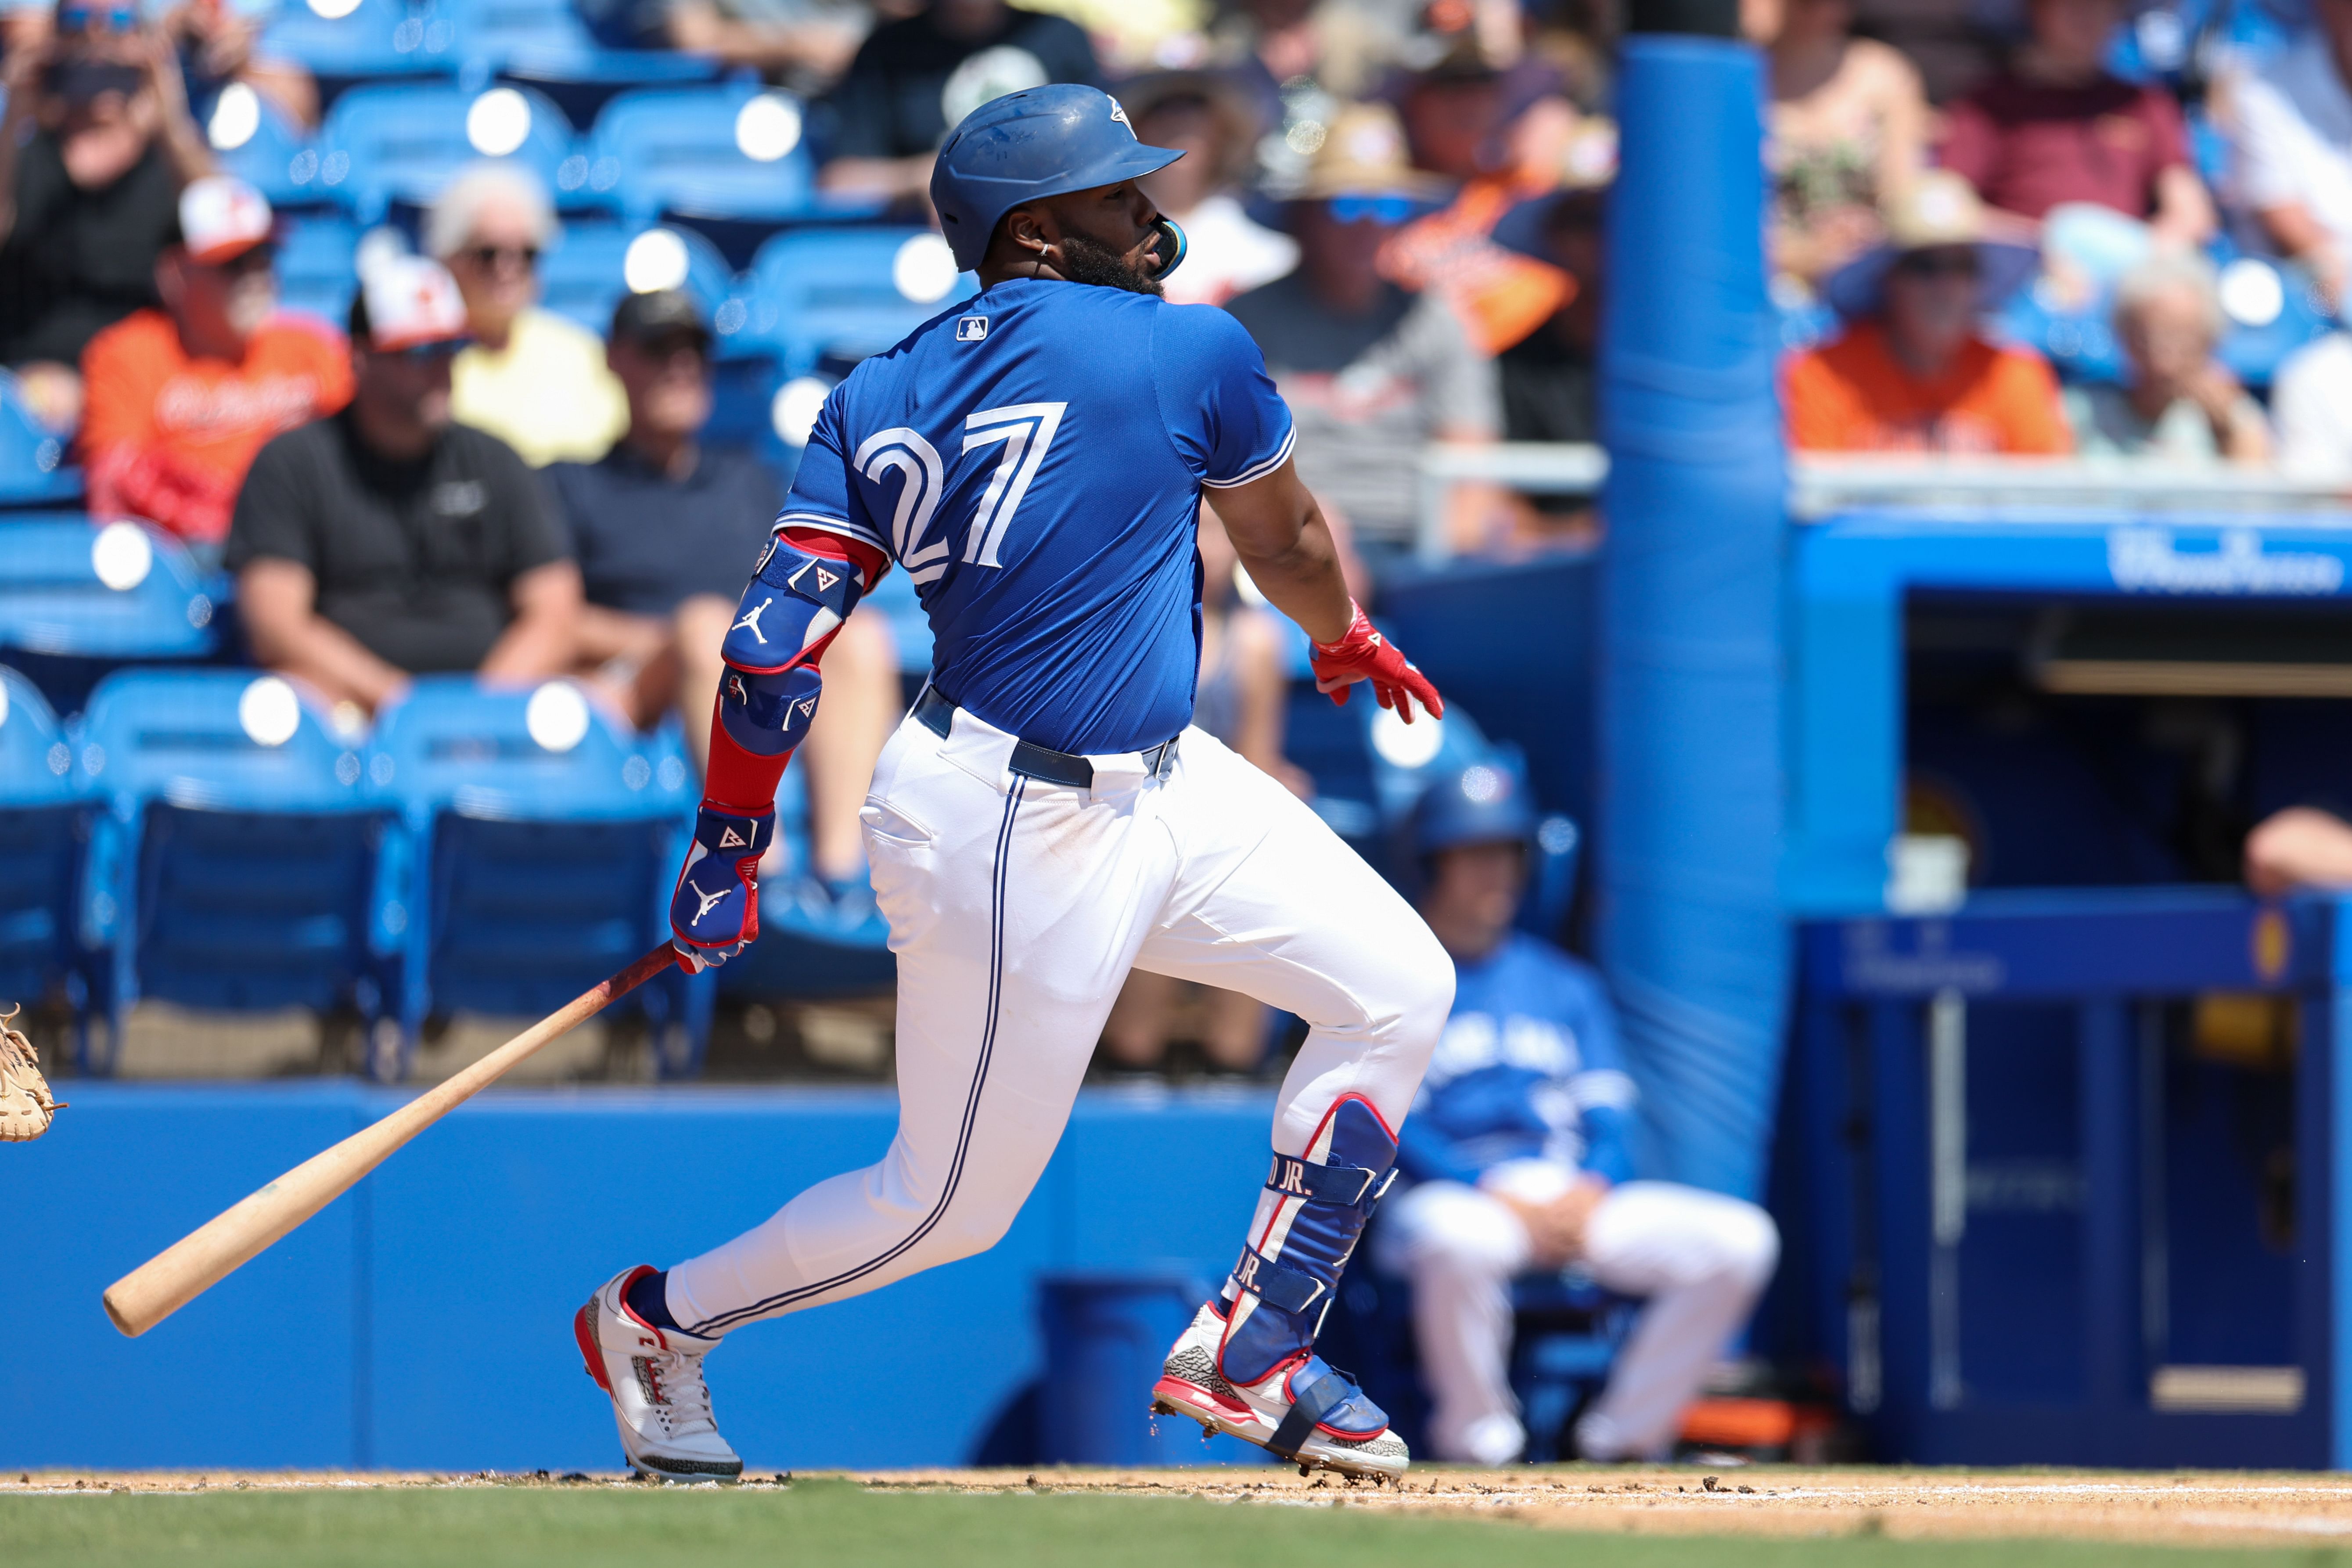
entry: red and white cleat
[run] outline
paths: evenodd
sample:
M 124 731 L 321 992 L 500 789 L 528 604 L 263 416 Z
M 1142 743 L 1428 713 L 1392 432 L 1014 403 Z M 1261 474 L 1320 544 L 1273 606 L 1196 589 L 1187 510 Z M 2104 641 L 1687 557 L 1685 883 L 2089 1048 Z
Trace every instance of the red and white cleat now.
M 702 1368 L 703 1356 L 720 1342 L 652 1326 L 626 1306 L 625 1294 L 633 1280 L 652 1269 L 642 1265 L 612 1279 L 581 1308 L 575 1318 L 575 1335 L 589 1374 L 610 1396 L 625 1454 L 632 1467 L 650 1479 L 687 1482 L 734 1481 L 741 1475 L 742 1459 L 718 1433 Z
M 1351 1476 L 1393 1480 L 1402 1478 L 1411 1462 L 1408 1446 L 1388 1427 L 1385 1415 L 1317 1357 L 1307 1355 L 1288 1360 L 1255 1385 L 1234 1384 L 1221 1370 L 1220 1352 L 1228 1324 L 1213 1300 L 1202 1307 L 1169 1354 L 1153 1392 L 1152 1411 L 1193 1418 L 1208 1429 L 1259 1445 L 1307 1469 L 1320 1467 Z M 1307 1423 L 1296 1406 L 1301 1395 L 1326 1408 L 1322 1419 Z

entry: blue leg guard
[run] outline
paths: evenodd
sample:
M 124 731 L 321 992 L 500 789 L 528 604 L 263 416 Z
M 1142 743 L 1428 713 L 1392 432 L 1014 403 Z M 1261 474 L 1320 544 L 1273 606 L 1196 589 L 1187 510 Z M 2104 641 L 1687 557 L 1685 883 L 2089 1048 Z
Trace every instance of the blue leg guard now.
M 1341 1437 L 1357 1437 L 1383 1431 L 1389 1419 L 1352 1382 L 1314 1355 L 1312 1347 L 1345 1267 L 1380 1196 L 1392 1181 L 1397 1142 L 1368 1102 L 1351 1094 L 1334 1104 L 1303 1157 L 1275 1155 L 1265 1187 L 1276 1196 L 1270 1221 L 1244 1250 L 1229 1282 L 1228 1324 L 1219 1353 L 1219 1370 L 1232 1384 L 1256 1384 L 1285 1368 L 1291 1407 L 1265 1447 L 1292 1458 L 1318 1426 Z

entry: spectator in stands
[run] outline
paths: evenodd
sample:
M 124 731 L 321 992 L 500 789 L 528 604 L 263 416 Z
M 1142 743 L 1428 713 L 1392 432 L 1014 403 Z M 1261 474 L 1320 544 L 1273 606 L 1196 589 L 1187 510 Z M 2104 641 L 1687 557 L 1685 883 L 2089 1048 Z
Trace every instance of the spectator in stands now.
M 1213 510 L 1204 502 L 1199 515 L 1199 556 L 1202 576 L 1200 658 L 1193 724 L 1307 799 L 1314 794 L 1311 780 L 1283 755 L 1288 658 L 1283 632 L 1271 615 L 1243 599 L 1238 556 Z M 1130 974 L 1106 1024 L 1102 1045 L 1109 1065 L 1130 1070 L 1152 1070 L 1164 1063 L 1181 1001 L 1188 991 L 1201 993 L 1199 1045 L 1212 1071 L 1248 1075 L 1260 1068 L 1267 1043 L 1268 1010 L 1251 997 L 1139 970 Z
M 351 394 L 351 361 L 340 335 L 320 325 L 277 320 L 271 212 L 265 197 L 240 180 L 211 175 L 191 184 L 179 197 L 178 237 L 156 262 L 155 285 L 164 308 L 138 310 L 93 337 L 81 360 L 87 406 L 80 438 L 91 512 L 100 516 L 131 514 L 147 518 L 198 544 L 217 544 L 226 534 L 236 497 L 255 455 L 271 437 L 341 408 Z
M 826 90 L 841 78 L 872 25 L 874 6 L 866 0 L 653 0 L 646 8 L 654 23 L 646 41 L 718 58 L 727 65 L 765 72 L 799 92 Z
M 677 710 L 699 764 L 706 760 L 709 707 L 722 675 L 720 646 L 783 498 L 772 472 L 746 453 L 705 446 L 698 438 L 711 414 L 710 331 L 689 294 L 667 290 L 626 296 L 615 310 L 608 341 L 608 364 L 625 392 L 630 421 L 622 439 L 596 464 L 558 463 L 545 470 L 582 573 L 584 595 L 577 647 L 579 664 L 641 729 Z M 803 749 L 816 874 L 829 885 L 863 879 L 858 813 L 877 755 L 902 710 L 894 644 L 877 611 L 845 625 L 827 656 L 824 704 Z
M 2261 897 L 2273 898 L 2303 889 L 2339 891 L 2352 889 L 2352 825 L 2332 813 L 2309 806 L 2295 806 L 2275 813 L 2258 825 L 2245 838 L 2242 855 L 2244 879 L 2249 888 Z
M 1212 31 L 1212 56 L 1257 103 L 1261 119 L 1271 127 L 1283 124 L 1285 89 L 1297 96 L 1304 83 L 1318 100 L 1350 100 L 1367 96 L 1402 51 L 1403 35 L 1391 16 L 1348 0 L 1242 0 L 1223 11 Z
M 2122 16 L 2123 0 L 2026 0 L 2032 32 L 2005 68 L 1947 110 L 1941 163 L 1969 180 L 1985 202 L 2000 211 L 2043 222 L 2042 248 L 2063 285 L 2077 294 L 2104 290 L 2150 248 L 2191 249 L 2214 232 L 2215 211 L 2194 165 L 2180 106 L 2161 86 L 2127 84 L 2106 72 L 2104 61 Z
M 1783 401 L 1792 447 L 1813 451 L 1900 451 L 1963 455 L 2065 453 L 2072 444 L 2054 377 L 2045 361 L 2026 349 L 1996 346 L 1979 333 L 1977 321 L 2031 277 L 2036 258 L 2031 247 L 2000 238 L 1968 182 L 1948 171 L 1929 171 L 1895 195 L 1882 212 L 1888 240 L 1832 276 L 1825 292 L 1846 323 L 1837 339 L 1795 357 L 1785 370 Z
M 978 105 L 1005 93 L 1055 81 L 1100 85 L 1100 68 L 1085 31 L 1068 19 L 1013 9 L 1003 0 L 929 0 L 918 14 L 877 27 L 859 47 L 847 75 L 826 102 L 832 127 L 819 184 L 828 192 L 877 198 L 928 209 L 928 189 L 935 152 L 948 131 Z
M 1411 1277 L 1421 1369 L 1433 1405 L 1428 1436 L 1436 1458 L 1493 1466 L 1517 1459 L 1527 1439 L 1509 1383 L 1513 1278 L 1577 1265 L 1604 1289 L 1649 1299 L 1602 1391 L 1573 1427 L 1579 1457 L 1603 1461 L 1669 1458 L 1684 1408 L 1761 1292 L 1778 1260 L 1778 1232 L 1763 1210 L 1735 1198 L 1665 1183 L 1631 1179 L 1634 1084 L 1623 1068 L 1615 1011 L 1598 973 L 1546 942 L 1514 931 L 1537 822 L 1518 770 L 1498 757 L 1435 779 L 1415 811 L 1412 832 L 1425 889 L 1419 909 L 1457 966 L 1454 1007 L 1400 1136 L 1398 1167 L 1408 1186 L 1389 1199 L 1374 1243 L 1378 1267 Z
M 231 81 L 243 83 L 300 130 L 314 129 L 320 118 L 319 89 L 310 71 L 296 60 L 266 55 L 258 50 L 263 26 L 274 5 L 218 0 L 182 0 L 161 9 L 158 23 L 180 54 L 187 85 L 201 103 Z
M 1770 93 L 1766 155 L 1773 184 L 1771 247 L 1774 268 L 1812 288 L 1880 239 L 1879 201 L 1912 179 L 1925 164 L 1928 110 L 1918 72 L 1905 57 L 1881 41 L 1853 37 L 1852 0 L 1749 0 L 1742 14 L 1759 42 L 1768 45 Z
M 1556 264 L 1572 279 L 1575 292 L 1546 323 L 1497 356 L 1505 437 L 1510 441 L 1600 443 L 1598 353 L 1603 284 L 1605 189 L 1582 189 L 1538 198 L 1512 212 L 1496 229 L 1496 241 Z M 1520 509 L 1514 539 L 1495 542 L 1502 549 L 1591 542 L 1598 538 L 1600 521 L 1590 496 L 1538 495 Z
M 454 417 L 498 436 L 536 467 L 562 458 L 590 461 L 602 456 L 627 426 L 626 398 L 604 363 L 604 348 L 593 333 L 539 306 L 538 258 L 559 233 L 550 197 L 535 175 L 513 165 L 484 163 L 461 172 L 435 201 L 424 226 L 427 249 L 454 277 L 466 302 L 471 343 L 458 355 L 454 370 Z
M 1560 268 L 1495 243 L 1492 230 L 1517 204 L 1560 185 L 1566 142 L 1577 119 L 1547 68 L 1525 60 L 1508 73 L 1491 61 L 1474 31 L 1433 34 L 1447 51 L 1435 65 L 1412 78 L 1402 92 L 1403 121 L 1414 165 L 1447 182 L 1452 196 L 1442 209 L 1415 217 L 1387 243 L 1381 259 L 1385 275 L 1409 289 L 1439 291 L 1448 298 L 1481 351 L 1495 355 L 1524 339 L 1565 303 L 1574 286 Z
M 2307 266 L 2332 305 L 2342 307 L 2352 275 L 2352 0 L 2313 0 L 2315 25 L 2285 49 L 2265 57 L 2227 83 L 2238 196 L 2284 255 Z
M 2097 384 L 2069 387 L 2063 397 L 2077 451 L 2087 456 L 2113 455 L 2203 464 L 2222 460 L 2249 465 L 2266 465 L 2271 456 L 2270 432 L 2262 408 L 2213 353 L 2224 326 L 2213 266 L 2200 254 L 2160 251 L 2126 275 L 2116 289 L 2114 326 L 2134 370 L 2128 386 Z
M 1413 545 L 1418 451 L 1429 440 L 1492 441 L 1500 426 L 1496 372 L 1446 299 L 1435 293 L 1411 293 L 1381 276 L 1380 248 L 1433 188 L 1431 180 L 1409 167 L 1397 120 L 1384 106 L 1357 104 L 1338 114 L 1288 218 L 1301 248 L 1301 267 L 1286 278 L 1236 298 L 1227 306 L 1254 337 L 1297 421 L 1296 462 L 1304 479 L 1348 524 L 1373 573 L 1403 558 Z M 1501 505 L 1490 486 L 1457 486 L 1447 523 L 1459 547 L 1475 549 L 1486 540 Z
M 451 420 L 452 360 L 467 330 L 466 310 L 455 283 L 436 262 L 397 256 L 371 268 L 351 310 L 354 395 L 342 411 L 278 437 L 259 451 L 238 497 L 226 557 L 256 661 L 305 682 L 335 704 L 372 712 L 398 696 L 415 673 L 473 670 L 487 680 L 530 683 L 572 668 L 581 602 L 581 577 L 539 477 L 501 440 Z
M 1165 287 L 1166 297 L 1174 302 L 1217 304 L 1288 274 L 1297 266 L 1297 242 L 1251 219 L 1234 194 L 1253 172 L 1256 123 L 1246 100 L 1230 82 L 1217 76 L 1187 72 L 1145 78 L 1122 86 L 1119 95 L 1139 140 L 1152 145 L 1181 150 L 1186 155 L 1142 182 L 1155 203 L 1184 229 L 1188 242 L 1187 258 Z
M 54 38 L 11 53 L 0 79 L 6 107 L 0 113 L 0 363 L 15 370 L 21 397 L 50 427 L 69 431 L 80 418 L 79 358 L 92 336 L 133 310 L 155 304 L 155 261 L 171 238 L 182 187 L 214 171 L 210 149 L 188 110 L 177 59 L 161 35 L 142 26 L 129 0 L 100 5 L 83 0 L 64 0 L 56 9 Z
M 2352 336 L 2339 330 L 2309 343 L 2289 355 L 2275 373 L 2271 392 L 2271 411 L 2276 428 L 2279 467 L 2291 474 L 2315 479 L 2352 479 Z

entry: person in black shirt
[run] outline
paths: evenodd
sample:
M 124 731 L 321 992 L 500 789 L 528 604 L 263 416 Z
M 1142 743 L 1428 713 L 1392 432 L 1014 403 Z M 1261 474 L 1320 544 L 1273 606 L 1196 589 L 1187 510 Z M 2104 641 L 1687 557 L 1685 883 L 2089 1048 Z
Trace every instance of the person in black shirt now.
M 1569 301 L 1541 326 L 1497 356 L 1506 439 L 1517 442 L 1600 443 L 1598 344 L 1603 289 L 1603 220 L 1606 189 L 1576 189 L 1537 197 L 1508 213 L 1494 232 L 1498 243 L 1566 269 L 1577 285 Z M 1544 496 L 1537 498 L 1522 522 L 1523 544 L 1584 543 L 1598 538 L 1600 521 L 1590 497 Z
M 0 75 L 7 103 L 0 117 L 0 363 L 15 369 L 26 405 L 52 428 L 71 429 L 79 420 L 79 357 L 92 335 L 138 309 L 156 305 L 153 267 L 177 226 L 177 198 L 184 184 L 215 172 L 209 148 L 189 112 L 177 58 L 166 40 L 139 25 L 137 8 L 123 0 L 102 5 L 67 0 L 57 7 L 53 40 L 15 49 Z
M 866 38 L 841 85 L 825 102 L 829 151 L 818 182 L 828 192 L 925 205 L 934 156 L 948 130 L 981 104 L 1003 94 L 1057 81 L 1100 86 L 1100 68 L 1084 30 L 1066 18 L 1013 10 L 1002 0 L 933 0 L 919 15 L 878 27 Z
M 711 415 L 710 332 L 691 296 L 677 289 L 625 297 L 612 318 L 606 361 L 626 394 L 628 431 L 598 463 L 558 463 L 542 471 L 552 487 L 582 573 L 586 599 L 577 647 L 579 664 L 642 728 L 677 708 L 698 763 L 707 759 L 709 703 L 723 674 L 720 647 L 737 611 L 743 581 L 756 564 L 783 499 L 774 474 L 748 454 L 704 447 L 698 437 Z M 878 611 L 867 610 L 836 633 L 825 667 L 825 700 L 803 748 L 815 873 L 829 885 L 863 879 L 858 814 L 876 761 L 902 709 L 894 643 Z
M 574 660 L 582 579 L 538 478 L 503 441 L 450 420 L 450 362 L 465 333 L 465 308 L 447 272 L 431 260 L 402 256 L 370 268 L 350 314 L 355 394 L 345 410 L 277 437 L 260 450 L 238 495 L 226 552 L 251 652 L 258 662 L 307 683 L 331 701 L 372 711 L 397 697 L 414 673 L 473 670 L 487 680 L 524 684 L 570 670 Z

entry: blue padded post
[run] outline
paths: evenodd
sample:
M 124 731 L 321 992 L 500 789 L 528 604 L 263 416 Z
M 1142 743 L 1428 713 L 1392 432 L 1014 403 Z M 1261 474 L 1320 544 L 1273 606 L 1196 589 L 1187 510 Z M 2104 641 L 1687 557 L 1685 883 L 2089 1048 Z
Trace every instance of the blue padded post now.
M 1759 57 L 1727 38 L 1634 34 L 1623 45 L 1618 89 L 1623 154 L 1610 212 L 1601 406 L 1612 464 L 1602 502 L 1610 534 L 1601 566 L 1597 853 L 1601 955 L 1623 1012 L 1629 1060 L 1642 1087 L 1655 1174 L 1753 1197 L 1761 1184 L 1790 970 L 1775 885 L 1780 795 L 1779 615 L 1784 462 L 1773 384 L 1775 332 L 1765 289 Z

